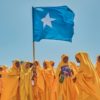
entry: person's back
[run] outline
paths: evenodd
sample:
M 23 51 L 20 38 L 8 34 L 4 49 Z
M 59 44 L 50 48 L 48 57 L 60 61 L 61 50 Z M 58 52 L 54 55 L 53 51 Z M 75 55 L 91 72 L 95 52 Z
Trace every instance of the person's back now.
M 17 61 L 18 62 L 15 61 L 12 67 L 3 73 L 1 74 L 3 74 L 2 77 L 2 89 L 1 96 L 1 100 L 17 100 L 17 91 L 19 83 L 19 70 L 17 69 L 20 69 L 16 67 L 19 67 L 19 62 Z

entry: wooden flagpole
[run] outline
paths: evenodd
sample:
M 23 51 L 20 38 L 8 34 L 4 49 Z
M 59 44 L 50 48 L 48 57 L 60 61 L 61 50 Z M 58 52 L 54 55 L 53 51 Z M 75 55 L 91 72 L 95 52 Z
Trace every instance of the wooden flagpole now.
M 35 60 L 35 41 L 33 41 L 33 63 Z M 34 26 L 34 22 L 33 11 L 32 10 L 32 15 L 33 19 L 32 17 L 33 24 L 33 28 Z M 34 37 L 34 27 L 33 29 L 33 39 Z
M 35 42 L 33 42 L 33 63 L 35 60 Z

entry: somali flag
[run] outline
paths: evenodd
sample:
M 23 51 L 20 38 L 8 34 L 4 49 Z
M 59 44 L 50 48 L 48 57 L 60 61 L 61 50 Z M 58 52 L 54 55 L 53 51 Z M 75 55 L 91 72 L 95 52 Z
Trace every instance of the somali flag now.
M 66 6 L 59 6 L 57 7 L 33 7 L 32 10 L 33 26 L 33 43 L 34 41 L 38 42 L 43 39 L 58 40 L 66 41 L 70 41 L 71 43 L 74 32 L 74 13 L 71 9 Z

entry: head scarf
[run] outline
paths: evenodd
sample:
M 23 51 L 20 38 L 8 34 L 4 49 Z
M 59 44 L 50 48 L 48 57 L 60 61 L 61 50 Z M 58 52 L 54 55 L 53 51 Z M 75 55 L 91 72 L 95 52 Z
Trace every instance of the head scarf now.
M 52 64 L 54 64 L 54 61 L 50 61 L 51 66 L 53 67 Z
M 76 58 L 78 58 L 80 62 L 80 66 L 79 70 L 80 72 L 84 72 L 84 74 L 88 75 L 86 76 L 91 76 L 95 75 L 94 68 L 94 67 L 87 53 L 85 52 L 80 52 L 76 54 Z
M 100 95 L 99 97 L 100 93 L 100 82 L 98 76 L 95 71 L 94 67 L 87 53 L 85 52 L 80 52 L 76 54 L 76 59 L 77 57 L 80 61 L 80 64 L 79 71 L 76 77 L 77 77 L 77 82 L 76 80 L 77 84 L 77 85 L 81 91 L 82 91 L 86 94 L 88 94 L 90 99 L 95 98 L 95 100 L 100 100 Z
M 50 63 L 51 62 L 47 60 L 43 61 L 46 63 L 47 67 L 47 69 L 51 68 L 52 67 Z
M 64 54 L 61 56 L 61 60 L 57 68 L 57 69 L 56 73 L 58 77 L 61 70 L 61 67 L 64 66 L 68 65 L 68 63 L 64 63 L 63 60 L 66 56 L 67 57 L 69 56 Z
M 99 63 L 98 59 L 97 57 L 96 68 L 97 73 L 99 76 L 100 79 L 100 61 Z M 98 58 L 100 56 L 99 54 Z
M 34 63 L 36 62 L 38 65 L 35 67 L 38 69 L 42 68 L 41 67 L 40 63 L 38 62 L 40 61 L 35 60 Z
M 30 70 L 30 65 L 27 69 L 26 66 L 26 65 L 30 63 L 30 62 L 27 61 L 27 62 L 22 63 L 21 66 L 21 71 L 25 72 L 24 73 L 28 72 L 29 68 Z

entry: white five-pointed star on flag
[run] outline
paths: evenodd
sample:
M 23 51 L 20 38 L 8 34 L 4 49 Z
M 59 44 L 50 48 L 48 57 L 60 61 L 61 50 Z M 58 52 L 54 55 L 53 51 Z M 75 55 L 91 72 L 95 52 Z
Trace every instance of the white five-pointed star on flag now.
M 43 18 L 40 20 L 44 23 L 43 24 L 44 29 L 46 25 L 50 27 L 52 27 L 52 21 L 57 20 L 53 18 L 50 18 L 50 16 L 48 12 L 47 15 Z

